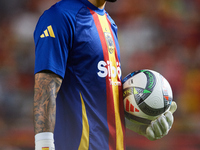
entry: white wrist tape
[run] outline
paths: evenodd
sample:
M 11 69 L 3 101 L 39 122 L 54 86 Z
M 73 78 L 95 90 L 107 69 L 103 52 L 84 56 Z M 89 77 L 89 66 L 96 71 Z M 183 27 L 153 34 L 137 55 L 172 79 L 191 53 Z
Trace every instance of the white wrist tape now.
M 41 132 L 43 133 L 39 133 L 35 135 L 35 150 L 53 150 L 55 149 L 54 142 L 53 133 L 51 132 Z
M 42 140 L 54 140 L 53 135 L 53 133 L 51 132 L 42 132 L 35 135 L 35 142 Z

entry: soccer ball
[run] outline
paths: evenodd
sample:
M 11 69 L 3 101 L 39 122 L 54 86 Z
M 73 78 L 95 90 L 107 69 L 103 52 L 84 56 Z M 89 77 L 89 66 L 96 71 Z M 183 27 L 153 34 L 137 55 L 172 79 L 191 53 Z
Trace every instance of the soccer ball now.
M 125 113 L 125 117 L 130 120 L 137 123 L 144 124 L 150 124 L 152 120 L 154 120 L 159 116 L 168 110 L 171 104 L 173 98 L 172 91 L 170 85 L 166 79 L 159 73 L 155 71 L 149 70 L 140 70 L 131 73 L 126 76 L 122 81 L 123 85 L 123 98 Z

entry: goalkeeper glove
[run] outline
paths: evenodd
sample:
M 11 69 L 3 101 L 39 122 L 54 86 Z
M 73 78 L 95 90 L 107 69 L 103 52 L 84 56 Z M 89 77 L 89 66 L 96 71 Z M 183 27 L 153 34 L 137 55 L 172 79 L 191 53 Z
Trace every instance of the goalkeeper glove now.
M 126 119 L 126 127 L 133 131 L 145 136 L 146 137 L 150 140 L 155 140 L 159 139 L 168 134 L 168 133 L 171 128 L 174 121 L 173 113 L 175 112 L 177 108 L 177 105 L 173 100 L 172 103 L 170 107 L 169 111 L 166 112 L 160 116 L 155 120 L 152 121 L 150 125 L 145 125 L 135 124 Z
M 39 133 L 35 135 L 35 150 L 55 150 L 54 142 L 53 133 L 51 132 L 41 132 L 43 133 Z

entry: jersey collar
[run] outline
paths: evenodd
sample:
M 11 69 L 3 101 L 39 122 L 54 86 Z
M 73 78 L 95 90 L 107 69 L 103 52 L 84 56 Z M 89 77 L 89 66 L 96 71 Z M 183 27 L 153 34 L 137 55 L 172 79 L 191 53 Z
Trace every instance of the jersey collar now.
M 81 0 L 86 6 L 100 15 L 104 15 L 105 13 L 105 9 L 103 9 L 105 8 L 101 9 L 95 6 L 87 0 Z

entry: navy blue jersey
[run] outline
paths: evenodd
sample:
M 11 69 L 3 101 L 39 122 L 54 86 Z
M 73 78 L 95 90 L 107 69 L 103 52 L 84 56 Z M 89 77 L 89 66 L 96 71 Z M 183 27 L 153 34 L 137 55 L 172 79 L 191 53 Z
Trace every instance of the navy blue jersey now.
M 43 70 L 49 70 L 63 78 L 62 84 L 57 96 L 56 103 L 56 121 L 54 135 L 56 150 L 111 150 L 121 150 L 125 149 L 124 139 L 125 135 L 124 118 L 124 112 L 122 96 L 121 71 L 120 60 L 120 54 L 117 36 L 117 28 L 114 22 L 104 9 L 99 9 L 86 0 L 62 0 L 54 5 L 43 13 L 39 20 L 34 33 L 35 47 L 35 74 Z

